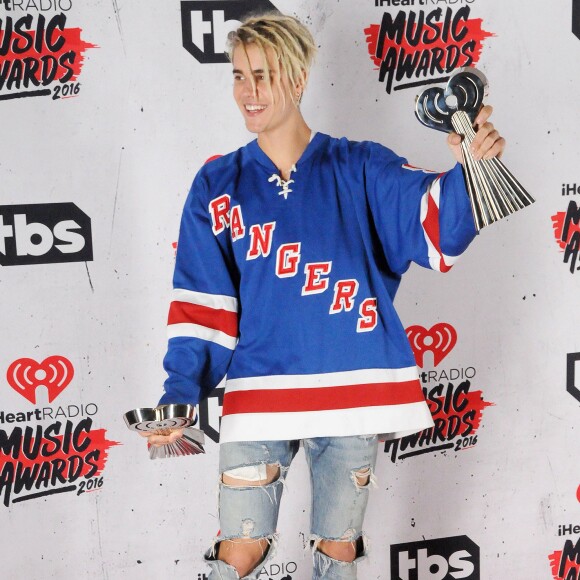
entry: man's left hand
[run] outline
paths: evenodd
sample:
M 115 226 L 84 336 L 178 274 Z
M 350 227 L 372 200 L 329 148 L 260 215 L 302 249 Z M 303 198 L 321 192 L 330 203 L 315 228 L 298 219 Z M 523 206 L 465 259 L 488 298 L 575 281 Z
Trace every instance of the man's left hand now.
M 494 157 L 501 157 L 505 148 L 506 142 L 505 140 L 488 120 L 493 110 L 492 106 L 486 105 L 481 109 L 476 118 L 474 124 L 476 134 L 470 147 L 474 160 L 486 159 L 490 159 Z M 463 158 L 461 150 L 462 137 L 455 133 L 450 133 L 447 140 L 450 148 L 454 156 L 458 162 L 463 163 Z

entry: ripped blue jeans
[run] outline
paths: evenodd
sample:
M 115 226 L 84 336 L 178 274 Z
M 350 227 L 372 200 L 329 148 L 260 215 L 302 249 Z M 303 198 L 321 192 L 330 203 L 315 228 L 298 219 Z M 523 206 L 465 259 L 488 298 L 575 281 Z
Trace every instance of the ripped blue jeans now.
M 374 482 L 373 472 L 376 460 L 378 444 L 377 436 L 336 437 L 304 439 L 303 444 L 310 473 L 312 492 L 310 523 L 310 544 L 313 554 L 313 580 L 355 580 L 357 563 L 365 554 L 362 526 L 368 499 L 369 486 Z M 272 482 L 265 485 L 245 486 L 225 485 L 220 476 L 220 491 L 219 508 L 220 532 L 212 547 L 204 556 L 211 569 L 210 580 L 238 580 L 239 576 L 235 568 L 217 559 L 217 547 L 221 541 L 243 538 L 268 541 L 267 551 L 262 561 L 243 578 L 247 580 L 257 580 L 264 563 L 273 556 L 277 541 L 276 526 L 285 477 L 292 461 L 300 446 L 300 441 L 264 441 L 254 442 L 225 443 L 220 446 L 220 474 L 248 481 L 265 479 L 266 464 L 278 466 L 279 472 Z M 331 558 L 317 549 L 321 540 L 350 541 L 356 549 L 356 558 L 352 563 Z

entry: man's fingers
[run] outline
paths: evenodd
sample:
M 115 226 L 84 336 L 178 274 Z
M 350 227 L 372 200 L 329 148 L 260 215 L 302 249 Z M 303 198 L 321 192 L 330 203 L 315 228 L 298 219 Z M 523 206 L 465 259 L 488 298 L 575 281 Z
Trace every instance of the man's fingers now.
M 493 111 L 493 107 L 490 105 L 485 105 L 479 112 L 475 120 L 474 124 L 476 128 L 480 128 L 487 120 L 491 115 Z
M 494 157 L 500 158 L 502 154 L 505 147 L 506 142 L 504 138 L 499 138 L 493 145 L 484 155 L 484 159 L 490 159 Z
M 183 429 L 174 429 L 169 434 L 165 435 L 156 434 L 154 433 L 140 432 L 140 435 L 147 438 L 149 444 L 158 447 L 169 444 L 173 443 L 183 435 Z
M 448 142 L 451 146 L 455 146 L 460 145 L 462 141 L 462 137 L 456 133 L 450 133 L 448 137 Z
M 505 146 L 505 141 L 494 127 L 492 123 L 484 123 L 484 125 L 480 128 L 476 134 L 471 145 L 471 149 L 474 159 L 478 160 L 483 158 L 488 159 L 501 155 Z
M 486 159 L 490 159 L 494 157 L 501 157 L 506 145 L 505 139 L 501 136 L 492 123 L 488 121 L 493 111 L 492 105 L 485 105 L 479 112 L 474 121 L 474 127 L 476 131 L 475 137 L 470 145 L 471 154 L 475 160 Z M 461 163 L 463 162 L 460 147 L 459 147 L 463 138 L 455 133 L 450 133 L 447 140 L 448 144 L 457 160 Z

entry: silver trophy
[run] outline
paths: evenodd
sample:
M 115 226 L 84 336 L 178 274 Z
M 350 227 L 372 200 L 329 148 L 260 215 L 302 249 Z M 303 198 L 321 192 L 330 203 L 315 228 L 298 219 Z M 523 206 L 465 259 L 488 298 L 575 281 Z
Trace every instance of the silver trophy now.
M 148 444 L 150 459 L 184 456 L 205 453 L 204 446 L 205 441 L 204 434 L 201 430 L 191 427 L 197 422 L 194 406 L 187 404 L 172 404 L 170 405 L 162 405 L 155 408 L 137 408 L 124 414 L 125 423 L 129 429 L 139 432 L 147 432 L 162 435 L 167 435 L 174 429 L 183 428 L 183 435 L 173 443 L 157 447 Z
M 428 88 L 416 98 L 416 115 L 420 122 L 428 127 L 448 133 L 454 131 L 463 137 L 461 147 L 464 161 L 463 170 L 477 231 L 531 204 L 535 201 L 498 158 L 475 160 L 470 152 L 470 145 L 475 135 L 473 124 L 487 94 L 487 78 L 475 68 L 463 68 L 453 75 L 445 88 Z

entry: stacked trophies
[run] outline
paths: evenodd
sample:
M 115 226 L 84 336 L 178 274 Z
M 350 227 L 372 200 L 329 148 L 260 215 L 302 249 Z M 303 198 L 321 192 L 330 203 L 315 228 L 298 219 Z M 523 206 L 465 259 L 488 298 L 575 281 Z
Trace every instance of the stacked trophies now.
M 182 437 L 172 443 L 158 447 L 148 444 L 150 459 L 184 456 L 204 453 L 204 435 L 202 431 L 191 426 L 196 423 L 195 408 L 190 404 L 173 404 L 159 406 L 155 408 L 137 408 L 124 414 L 125 423 L 129 429 L 142 433 L 152 433 L 160 435 L 167 435 L 176 429 L 183 429 Z

